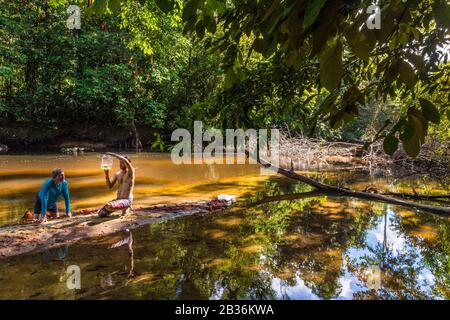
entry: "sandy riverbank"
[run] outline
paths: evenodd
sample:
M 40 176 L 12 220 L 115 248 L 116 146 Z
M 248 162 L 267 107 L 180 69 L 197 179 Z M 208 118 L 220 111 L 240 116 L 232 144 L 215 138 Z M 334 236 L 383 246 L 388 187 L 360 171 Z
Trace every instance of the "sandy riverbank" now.
M 145 208 L 140 208 L 121 218 L 120 213 L 116 213 L 107 218 L 99 218 L 94 211 L 90 211 L 81 213 L 74 213 L 73 218 L 55 218 L 50 220 L 44 224 L 28 223 L 18 223 L 0 227 L 0 259 L 26 253 L 37 250 L 50 248 L 65 244 L 70 244 L 81 240 L 103 236 L 127 229 L 133 229 L 148 224 L 190 215 L 210 213 L 222 210 L 230 205 L 225 201 L 214 200 L 209 202 L 204 202 L 186 203 L 174 205 L 161 205 Z

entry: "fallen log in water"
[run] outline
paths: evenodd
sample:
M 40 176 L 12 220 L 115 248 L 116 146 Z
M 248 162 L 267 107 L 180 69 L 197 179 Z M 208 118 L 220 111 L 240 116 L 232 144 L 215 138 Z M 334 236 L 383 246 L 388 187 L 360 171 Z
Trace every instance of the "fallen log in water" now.
M 425 195 L 414 193 L 415 194 L 404 193 L 384 192 L 380 194 L 404 198 L 409 199 L 421 200 L 434 201 L 446 199 L 450 200 L 450 196 L 449 194 L 437 195 Z
M 284 176 L 307 184 L 326 194 L 335 195 L 341 195 L 368 200 L 387 203 L 395 205 L 398 205 L 423 211 L 437 214 L 450 215 L 450 207 L 446 207 L 429 205 L 406 201 L 380 194 L 361 191 L 355 191 L 350 189 L 333 186 L 322 183 L 318 181 L 292 171 L 277 167 L 262 159 L 256 159 L 260 164 L 266 168 L 270 168 L 274 171 Z M 249 155 L 248 151 L 246 155 Z

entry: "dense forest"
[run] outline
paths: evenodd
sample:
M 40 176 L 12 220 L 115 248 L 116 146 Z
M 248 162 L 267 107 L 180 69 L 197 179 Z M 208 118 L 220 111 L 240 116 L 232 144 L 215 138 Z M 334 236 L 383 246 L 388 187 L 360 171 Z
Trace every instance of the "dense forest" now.
M 416 156 L 427 135 L 439 141 L 449 141 L 450 53 L 450 6 L 445 0 L 383 1 L 381 15 L 381 29 L 370 29 L 366 23 L 370 1 L 329 1 L 257 0 L 239 1 L 99 0 L 95 1 L 25 0 L 18 2 L 1 2 L 0 11 L 0 142 L 13 147 L 56 145 L 66 142 L 101 142 L 107 145 L 164 149 L 170 142 L 170 132 L 178 127 L 191 128 L 195 119 L 218 128 L 246 128 L 279 127 L 301 135 L 336 140 L 373 142 L 377 140 L 384 141 L 384 151 L 394 153 L 401 141 L 408 154 Z M 81 29 L 69 29 L 67 8 L 71 3 L 81 6 Z

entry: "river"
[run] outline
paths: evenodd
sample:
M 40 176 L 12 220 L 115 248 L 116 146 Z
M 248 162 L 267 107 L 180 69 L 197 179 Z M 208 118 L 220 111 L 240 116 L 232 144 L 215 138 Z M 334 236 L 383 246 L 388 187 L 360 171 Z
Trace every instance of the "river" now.
M 141 153 L 130 155 L 137 169 L 136 206 L 144 206 L 156 203 L 179 202 L 213 198 L 221 193 L 236 194 L 242 199 L 239 205 L 219 213 L 185 217 L 145 226 L 135 230 L 58 248 L 2 259 L 0 271 L 0 299 L 377 299 L 450 299 L 450 219 L 396 206 L 353 199 L 321 196 L 287 201 L 274 201 L 256 205 L 257 201 L 272 196 L 311 191 L 310 187 L 275 176 L 260 176 L 258 167 L 253 165 L 202 165 L 174 166 L 166 154 Z M 90 153 L 82 156 L 37 155 L 0 157 L 0 223 L 16 221 L 32 204 L 37 191 L 53 167 L 63 167 L 69 182 L 74 210 L 97 207 L 115 195 L 105 188 L 99 154 Z M 395 191 L 407 191 L 413 186 L 420 192 L 444 191 L 445 187 L 425 178 L 402 180 L 360 172 L 333 171 L 309 172 L 320 180 L 357 189 L 370 185 Z M 67 268 L 74 265 L 81 269 L 81 290 L 67 289 Z M 131 243 L 115 247 L 120 241 L 133 238 Z
M 62 168 L 65 172 L 70 189 L 72 211 L 83 209 L 98 208 L 115 198 L 116 190 L 107 190 L 104 174 L 100 167 L 101 163 L 101 154 L 95 153 L 88 153 L 80 155 L 43 154 L 31 155 L 6 155 L 0 156 L 0 225 L 16 221 L 22 217 L 26 210 L 32 210 L 37 193 L 54 168 Z M 222 193 L 227 193 L 241 195 L 255 188 L 259 182 L 263 181 L 264 177 L 259 175 L 259 166 L 253 165 L 174 165 L 168 154 L 152 153 L 139 153 L 130 155 L 136 170 L 136 186 L 134 195 L 136 207 L 164 203 L 177 203 L 186 201 L 205 200 L 210 200 Z M 64 212 L 64 204 L 62 200 L 59 206 L 60 211 Z M 116 160 L 111 174 L 119 168 Z

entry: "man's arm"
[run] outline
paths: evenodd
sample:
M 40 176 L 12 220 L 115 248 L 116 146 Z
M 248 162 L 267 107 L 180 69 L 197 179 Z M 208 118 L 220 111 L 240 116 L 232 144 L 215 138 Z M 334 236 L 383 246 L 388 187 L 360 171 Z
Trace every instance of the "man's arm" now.
M 105 174 L 106 184 L 109 189 L 111 189 L 115 184 L 117 180 L 117 174 L 114 174 L 112 180 L 110 180 L 109 174 L 109 170 L 105 170 Z
M 122 161 L 124 161 L 126 165 L 133 177 L 134 177 L 135 169 L 131 164 L 129 161 L 129 160 L 122 156 L 111 152 L 108 152 L 105 154 L 113 156 L 117 158 Z
M 47 211 L 48 196 L 50 187 L 52 181 L 50 180 L 45 183 L 38 194 L 39 197 L 41 202 L 41 210 L 40 214 L 43 215 L 45 215 Z
M 68 187 L 68 183 L 66 182 L 64 182 L 63 188 L 62 192 L 63 190 L 64 201 L 65 199 L 66 214 L 67 214 L 71 213 L 70 200 L 70 195 Z

